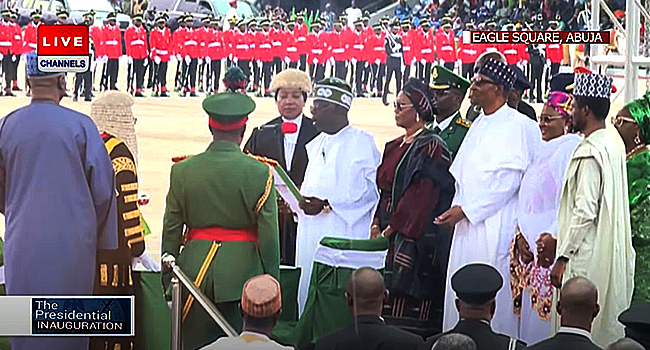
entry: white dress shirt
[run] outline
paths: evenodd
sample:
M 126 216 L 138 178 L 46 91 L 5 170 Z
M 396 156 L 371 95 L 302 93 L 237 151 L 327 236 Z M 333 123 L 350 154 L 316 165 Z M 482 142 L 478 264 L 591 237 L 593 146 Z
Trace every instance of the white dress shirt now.
M 440 123 L 438 123 L 434 118 L 434 129 L 436 126 L 441 130 L 439 131 L 443 131 L 449 126 L 453 119 L 456 114 L 457 113 L 454 113 L 448 117 Z
M 300 130 L 302 122 L 303 116 L 302 114 L 296 118 L 292 120 L 282 117 L 283 122 L 291 122 L 297 124 L 297 131 L 292 134 L 284 134 L 284 151 L 285 161 L 287 168 L 287 172 L 291 171 L 291 165 Z
M 558 333 L 563 333 L 579 335 L 587 337 L 590 341 L 592 341 L 592 337 L 590 332 L 586 330 L 578 328 L 572 327 L 565 327 L 563 326 L 559 328 Z

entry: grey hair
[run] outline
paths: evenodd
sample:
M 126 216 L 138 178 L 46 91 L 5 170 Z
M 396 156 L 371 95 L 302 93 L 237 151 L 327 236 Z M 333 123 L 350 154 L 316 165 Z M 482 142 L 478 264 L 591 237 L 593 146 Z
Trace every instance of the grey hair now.
M 444 335 L 437 340 L 432 347 L 432 350 L 477 350 L 477 346 L 475 342 L 470 337 L 463 334 L 455 334 L 453 333 L 451 334 Z

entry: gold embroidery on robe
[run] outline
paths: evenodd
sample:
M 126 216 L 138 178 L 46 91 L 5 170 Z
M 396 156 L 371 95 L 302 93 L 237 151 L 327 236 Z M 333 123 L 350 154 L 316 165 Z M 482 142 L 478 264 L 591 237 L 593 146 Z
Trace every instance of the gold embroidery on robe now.
M 124 197 L 125 204 L 126 203 L 136 202 L 138 200 L 138 196 L 137 194 L 134 194 L 125 196 Z
M 126 157 L 118 157 L 114 159 L 113 158 L 112 163 L 115 174 L 117 174 L 122 171 L 130 171 L 134 173 L 136 172 L 135 167 L 135 165 L 131 159 Z
M 129 220 L 140 217 L 140 213 L 138 209 L 135 210 L 123 213 L 123 219 L 125 220 Z
M 119 265 L 115 264 L 114 266 L 113 264 L 113 277 L 112 286 L 114 287 L 118 287 L 119 285 Z
M 139 224 L 139 225 L 129 228 L 127 228 L 123 231 L 125 231 L 125 236 L 128 237 L 138 233 L 140 233 L 143 231 L 143 227 L 142 224 Z
M 105 264 L 101 264 L 100 267 L 100 282 L 101 286 L 107 286 L 108 284 L 108 266 Z
M 121 186 L 121 190 L 124 191 L 137 191 L 138 189 L 138 183 L 131 183 L 127 184 L 122 184 Z

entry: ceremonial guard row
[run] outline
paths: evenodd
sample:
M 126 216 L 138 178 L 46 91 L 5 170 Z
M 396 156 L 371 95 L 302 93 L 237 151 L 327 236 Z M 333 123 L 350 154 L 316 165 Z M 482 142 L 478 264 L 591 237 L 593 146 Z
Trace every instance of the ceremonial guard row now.
M 127 91 L 141 98 L 145 87 L 153 89 L 153 96 L 168 96 L 167 71 L 170 59 L 178 61 L 173 86 L 183 95 L 197 96 L 197 92 L 215 93 L 219 90 L 222 66 L 238 65 L 248 78 L 247 90 L 268 97 L 271 78 L 286 68 L 308 69 L 313 80 L 324 79 L 326 73 L 349 81 L 358 97 L 366 96 L 381 97 L 386 89 L 383 83 L 388 70 L 386 57 L 398 57 L 400 62 L 393 70 L 403 83 L 412 75 L 428 81 L 433 64 L 438 63 L 468 78 L 472 77 L 474 63 L 481 53 L 488 51 L 498 51 L 504 54 L 509 64 L 527 68 L 533 48 L 524 44 L 471 44 L 455 36 L 450 17 L 443 18 L 436 29 L 424 18 L 417 27 L 409 18 L 401 21 L 383 16 L 378 23 L 371 26 L 366 15 L 347 27 L 345 16 L 335 21 L 331 31 L 324 30 L 323 21 L 317 18 L 307 25 L 304 12 L 285 22 L 278 19 L 246 19 L 228 18 L 224 24 L 221 18 L 205 17 L 198 21 L 188 13 L 177 18 L 178 28 L 172 32 L 167 25 L 169 18 L 166 12 L 157 15 L 153 28 L 146 28 L 141 12 L 132 16 L 133 23 L 124 33 L 124 50 L 115 13 L 109 14 L 101 27 L 94 24 L 94 10 L 83 15 L 85 25 L 89 25 L 95 61 L 88 79 L 78 74 L 75 86 L 75 99 L 79 93 L 82 80 L 93 89 L 97 63 L 102 63 L 100 74 L 100 90 L 116 90 L 120 56 L 125 52 L 128 64 Z M 17 89 L 17 72 L 20 55 L 36 49 L 36 28 L 40 23 L 41 11 L 31 12 L 32 21 L 22 31 L 16 22 L 17 12 L 5 9 L 2 14 L 4 20 L 0 26 L 0 53 L 5 81 L 4 94 L 11 97 Z M 562 44 L 546 46 L 546 56 L 551 75 L 557 73 L 563 58 Z M 401 38 L 400 46 L 391 45 L 395 40 L 386 37 L 391 31 L 391 27 L 399 27 L 395 34 Z M 58 23 L 68 23 L 68 13 L 63 10 L 57 13 Z M 533 75 L 544 67 L 543 57 L 540 66 L 531 62 Z M 496 22 L 486 23 L 486 30 L 497 30 Z M 85 87 L 85 100 L 91 100 L 93 91 Z M 522 30 L 513 24 L 506 24 L 504 30 Z M 465 24 L 465 29 L 475 31 L 476 27 L 472 22 Z M 147 68 L 150 74 L 145 80 Z

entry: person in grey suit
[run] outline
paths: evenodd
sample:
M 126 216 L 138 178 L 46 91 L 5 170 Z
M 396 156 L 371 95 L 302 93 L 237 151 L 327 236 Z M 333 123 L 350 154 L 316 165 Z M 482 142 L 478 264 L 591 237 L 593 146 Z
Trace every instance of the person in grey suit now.
M 600 311 L 600 307 L 598 303 L 598 291 L 596 286 L 586 278 L 582 277 L 575 277 L 568 280 L 563 286 L 560 292 L 560 297 L 557 306 L 557 310 L 561 317 L 560 320 L 561 326 L 558 332 L 555 336 L 528 347 L 527 350 L 551 350 L 560 349 L 583 350 L 600 350 L 601 348 L 592 342 L 591 335 L 591 331 L 592 323 Z
M 492 329 L 490 324 L 496 309 L 496 294 L 503 286 L 503 279 L 499 272 L 492 266 L 481 263 L 472 263 L 464 266 L 451 277 L 451 285 L 457 296 L 455 304 L 460 316 L 460 320 L 453 329 L 448 332 L 429 337 L 420 350 L 431 350 L 433 345 L 446 334 L 460 333 L 470 337 L 476 344 L 476 350 L 523 350 L 527 344 L 506 335 L 495 333 Z

